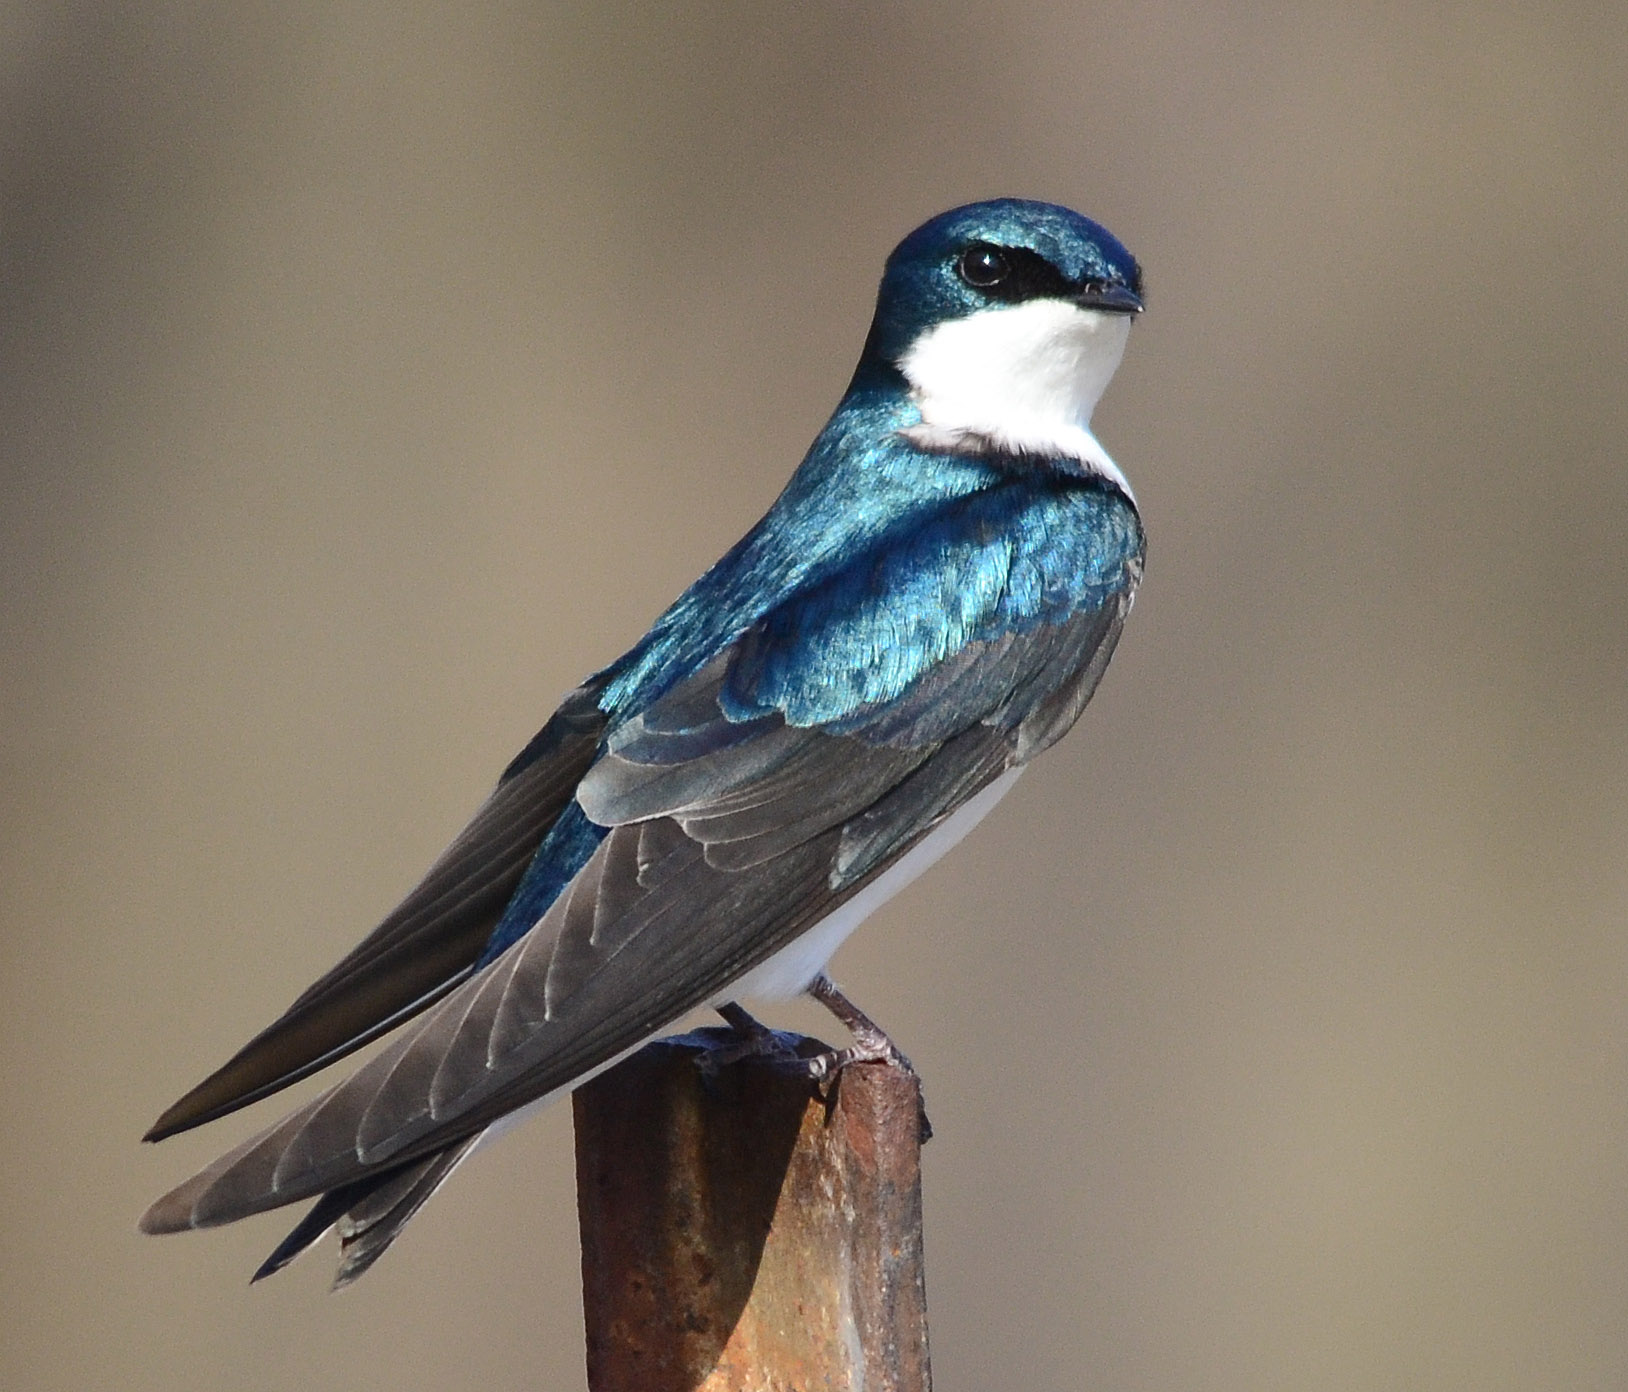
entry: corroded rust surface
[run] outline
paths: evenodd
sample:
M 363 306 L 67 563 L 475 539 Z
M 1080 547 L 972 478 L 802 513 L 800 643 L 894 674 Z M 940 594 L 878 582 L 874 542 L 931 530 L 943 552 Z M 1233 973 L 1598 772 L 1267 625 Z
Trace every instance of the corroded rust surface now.
M 735 1040 L 731 1032 L 707 1030 L 652 1045 L 576 1092 L 574 1103 L 590 1389 L 602 1392 L 928 1392 L 930 1382 L 921 1237 L 919 1087 L 913 1075 L 877 1063 L 851 1066 L 825 1098 L 805 1075 L 772 1057 L 746 1059 L 705 1075 L 696 1060 L 710 1047 Z

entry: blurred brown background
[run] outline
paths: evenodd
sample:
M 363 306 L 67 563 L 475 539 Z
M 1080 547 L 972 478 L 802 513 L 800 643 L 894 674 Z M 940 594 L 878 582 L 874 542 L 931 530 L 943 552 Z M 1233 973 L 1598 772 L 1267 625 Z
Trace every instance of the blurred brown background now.
M 615 654 L 769 503 L 846 382 L 891 243 L 940 207 L 1001 192 L 1065 201 L 1107 222 L 1149 267 L 1152 303 L 1096 424 L 1139 491 L 1152 541 L 1146 585 L 1113 671 L 1082 725 L 964 849 L 879 917 L 837 959 L 838 974 L 923 1067 L 939 1135 L 926 1160 L 930 1291 L 941 1389 L 1619 1389 L 1628 1385 L 1628 733 L 1625 697 L 1628 20 L 1592 5 L 490 5 L 75 3 L 0 11 L 0 1081 L 0 1385 L 8 1389 L 580 1389 L 583 1384 L 569 1118 L 561 1108 L 471 1164 L 361 1286 L 330 1300 L 331 1248 L 252 1291 L 244 1284 L 286 1215 L 192 1238 L 139 1239 L 141 1207 L 272 1109 L 151 1149 L 136 1140 L 159 1109 L 275 1014 L 411 884 L 568 685 Z

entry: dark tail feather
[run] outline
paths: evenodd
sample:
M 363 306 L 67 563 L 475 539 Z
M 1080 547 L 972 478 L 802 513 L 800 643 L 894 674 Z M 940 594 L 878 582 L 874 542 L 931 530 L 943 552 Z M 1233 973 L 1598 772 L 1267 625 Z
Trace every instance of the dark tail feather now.
M 256 1282 L 282 1269 L 338 1224 L 341 1240 L 341 1258 L 332 1289 L 338 1290 L 360 1277 L 380 1258 L 400 1232 L 480 1138 L 478 1134 L 431 1156 L 327 1192 L 267 1258 L 250 1280 Z
M 280 1271 L 324 1235 L 343 1215 L 349 1205 L 366 1196 L 370 1188 L 391 1181 L 393 1173 L 380 1179 L 362 1181 L 325 1193 L 260 1266 L 251 1278 L 251 1284 Z
M 384 1185 L 351 1207 L 339 1224 L 341 1239 L 341 1259 L 332 1288 L 338 1290 L 363 1275 L 392 1243 L 404 1227 L 479 1141 L 479 1133 L 399 1172 L 389 1185 Z

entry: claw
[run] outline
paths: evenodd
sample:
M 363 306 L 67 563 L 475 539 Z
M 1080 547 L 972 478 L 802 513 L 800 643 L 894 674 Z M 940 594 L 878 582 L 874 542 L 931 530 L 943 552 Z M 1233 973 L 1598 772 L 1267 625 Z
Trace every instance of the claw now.
M 919 1075 L 910 1061 L 879 1026 L 849 1000 L 825 973 L 820 973 L 808 987 L 808 994 L 829 1010 L 851 1033 L 855 1042 L 849 1048 L 829 1051 L 806 1060 L 811 1075 L 820 1085 L 823 1094 L 842 1069 L 853 1063 L 880 1062 L 901 1069 L 919 1080 Z M 919 1140 L 924 1143 L 933 1136 L 932 1127 L 923 1102 L 918 1111 Z
M 920 1080 L 912 1063 L 875 1022 L 856 1006 L 822 973 L 808 986 L 808 994 L 825 1006 L 849 1031 L 854 1040 L 850 1047 L 803 1054 L 794 1045 L 794 1038 L 766 1027 L 736 1002 L 725 1002 L 716 1009 L 736 1035 L 734 1042 L 713 1046 L 697 1056 L 696 1063 L 705 1077 L 714 1078 L 721 1069 L 746 1058 L 767 1056 L 785 1060 L 801 1069 L 816 1084 L 822 1097 L 828 1097 L 842 1070 L 852 1064 L 881 1063 L 901 1070 Z M 919 1140 L 924 1144 L 934 1134 L 923 1104 L 918 1111 Z

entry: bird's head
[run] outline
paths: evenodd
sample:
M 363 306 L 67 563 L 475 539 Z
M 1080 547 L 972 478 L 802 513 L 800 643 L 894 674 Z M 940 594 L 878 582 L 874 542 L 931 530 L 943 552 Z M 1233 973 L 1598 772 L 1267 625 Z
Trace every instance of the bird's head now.
M 1086 431 L 1092 410 L 1123 355 L 1131 320 L 1143 309 L 1141 268 L 1125 247 L 1102 226 L 1066 208 L 1033 201 L 1002 199 L 966 205 L 936 216 L 906 237 L 888 259 L 855 385 L 902 380 L 921 415 L 920 442 L 950 446 L 965 440 L 1020 450 L 1069 452 L 1074 433 Z

